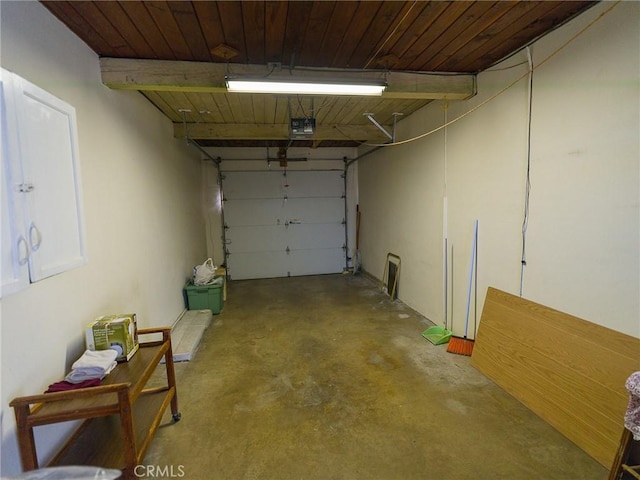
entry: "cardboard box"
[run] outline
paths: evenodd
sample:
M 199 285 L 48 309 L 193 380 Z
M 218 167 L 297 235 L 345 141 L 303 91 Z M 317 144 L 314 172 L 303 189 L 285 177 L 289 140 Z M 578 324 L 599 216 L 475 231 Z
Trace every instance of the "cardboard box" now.
M 127 361 L 134 355 L 138 348 L 137 327 L 136 313 L 131 314 L 120 314 L 103 316 L 98 318 L 87 326 L 85 332 L 86 348 L 90 350 L 98 350 L 113 349 L 120 353 L 116 359 L 118 362 Z

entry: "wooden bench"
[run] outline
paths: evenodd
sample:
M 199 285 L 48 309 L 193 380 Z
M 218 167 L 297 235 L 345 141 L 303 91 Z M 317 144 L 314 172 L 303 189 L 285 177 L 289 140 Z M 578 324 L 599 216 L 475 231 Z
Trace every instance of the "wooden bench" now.
M 598 325 L 490 287 L 487 292 L 471 362 L 479 370 L 545 420 L 604 466 L 611 467 L 624 429 L 623 421 L 629 398 L 624 383 L 631 373 L 640 370 L 640 339 Z

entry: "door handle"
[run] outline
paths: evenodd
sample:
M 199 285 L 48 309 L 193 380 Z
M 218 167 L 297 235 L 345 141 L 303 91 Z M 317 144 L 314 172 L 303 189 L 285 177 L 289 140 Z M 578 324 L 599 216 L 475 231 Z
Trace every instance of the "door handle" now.
M 39 249 L 42 242 L 42 234 L 33 221 L 30 226 L 28 235 L 31 248 L 33 252 L 37 251 Z M 34 242 L 34 233 L 37 241 Z
M 18 263 L 20 266 L 24 265 L 28 262 L 29 256 L 29 246 L 27 241 L 23 235 L 20 235 L 16 243 L 17 250 L 19 255 L 18 259 Z M 23 251 L 25 255 L 20 255 Z

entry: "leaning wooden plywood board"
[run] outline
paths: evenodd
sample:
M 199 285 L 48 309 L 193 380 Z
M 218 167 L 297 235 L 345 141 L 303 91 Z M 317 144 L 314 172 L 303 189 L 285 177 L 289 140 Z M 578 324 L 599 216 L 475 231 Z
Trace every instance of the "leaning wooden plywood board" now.
M 623 428 L 623 420 L 628 402 L 625 382 L 631 373 L 640 370 L 640 339 L 629 336 L 490 287 L 487 292 L 472 357 L 472 364 L 491 379 L 549 423 L 607 468 L 612 464 Z

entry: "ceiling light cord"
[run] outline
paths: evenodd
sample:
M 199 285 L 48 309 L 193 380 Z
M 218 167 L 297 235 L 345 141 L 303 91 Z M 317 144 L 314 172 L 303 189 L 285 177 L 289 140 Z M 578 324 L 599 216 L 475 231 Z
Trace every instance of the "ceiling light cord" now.
M 500 96 L 550 60 L 571 43 L 579 37 L 619 5 L 624 0 L 617 0 L 613 5 L 603 12 L 602 12 L 593 20 L 555 50 L 539 63 L 530 69 L 503 88 L 496 93 L 461 115 L 434 129 L 414 137 L 400 141 L 382 144 L 363 143 L 365 145 L 375 147 L 385 147 L 402 145 L 408 143 L 424 138 L 437 132 L 455 123 L 469 115 Z
M 521 298 L 523 295 L 524 273 L 527 264 L 526 259 L 526 240 L 529 216 L 529 205 L 531 185 L 530 178 L 531 156 L 531 143 L 532 121 L 533 95 L 533 74 L 534 70 L 533 59 L 530 47 L 527 47 L 527 52 L 529 67 L 528 105 L 527 128 L 527 158 L 526 163 L 525 192 L 522 230 L 522 244 L 521 263 L 520 286 L 519 294 Z

